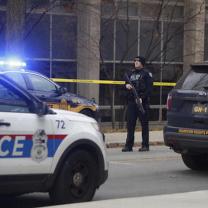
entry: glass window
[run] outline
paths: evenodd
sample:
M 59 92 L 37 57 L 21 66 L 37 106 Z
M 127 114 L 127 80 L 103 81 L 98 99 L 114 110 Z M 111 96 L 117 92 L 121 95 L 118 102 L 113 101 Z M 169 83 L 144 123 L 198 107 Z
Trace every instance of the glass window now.
M 114 21 L 109 19 L 102 19 L 101 24 L 101 35 L 100 39 L 101 47 L 101 60 L 113 60 L 114 42 Z
M 36 61 L 28 60 L 27 63 L 27 67 L 28 69 L 33 71 L 38 72 L 46 76 L 46 77 L 50 77 L 50 65 L 49 61 Z M 52 74 L 51 75 L 52 77 Z
M 113 0 L 102 0 L 101 3 L 101 14 L 104 15 L 114 16 L 116 14 L 115 1 Z
M 76 1 L 74 0 L 55 0 L 57 1 L 53 1 L 52 6 L 52 11 L 58 13 L 75 13 L 76 11 Z
M 115 105 L 125 105 L 127 102 L 126 98 L 127 92 L 124 86 L 125 85 L 115 85 Z M 116 76 L 115 80 L 124 81 L 124 76 L 126 72 L 134 67 L 133 62 L 131 63 L 133 64 L 116 64 Z
M 143 21 L 141 22 L 140 47 L 140 54 L 145 57 L 149 61 L 160 61 L 161 57 L 161 25 L 159 21 Z
M 62 62 L 54 61 L 52 65 L 52 77 L 55 78 L 73 79 L 76 79 L 77 77 L 77 63 L 75 62 Z M 75 83 L 57 83 L 63 87 L 65 87 L 72 93 L 76 93 L 77 91 L 77 84 Z
M 36 91 L 54 92 L 58 91 L 57 90 L 57 89 L 56 85 L 51 82 L 47 79 L 43 77 L 33 74 L 27 74 L 27 75 L 31 82 L 33 86 L 33 89 Z
M 26 57 L 31 58 L 49 58 L 49 32 L 49 15 L 45 15 L 43 16 L 40 14 L 31 14 L 27 17 L 26 21 L 25 42 L 25 51 Z
M 181 65 L 172 64 L 170 65 L 166 65 L 162 66 L 162 81 L 165 82 L 177 82 L 179 80 L 183 73 L 183 67 L 182 63 Z
M 110 85 L 106 85 L 102 84 L 104 85 L 99 85 L 100 89 L 99 98 L 99 104 L 102 105 L 110 105 L 112 101 L 112 86 Z M 113 64 L 102 64 L 100 67 L 100 80 L 112 80 L 113 78 Z
M 53 58 L 62 59 L 76 59 L 76 55 L 77 39 L 76 41 L 77 35 L 77 30 L 76 17 L 69 16 L 53 15 Z
M 204 51 L 205 49 L 204 53 L 204 57 L 205 61 L 208 61 L 208 24 L 205 24 L 205 44 Z M 207 10 L 207 14 L 208 16 L 208 12 Z
M 172 21 L 174 19 L 182 19 L 184 16 L 184 8 L 183 6 L 179 6 L 177 5 L 177 1 L 172 5 L 163 5 L 162 13 L 162 17 L 168 19 Z
M 25 81 L 21 73 L 11 72 L 7 72 L 6 75 L 7 76 L 22 87 L 26 89 L 27 88 L 26 85 Z
M 167 22 L 164 25 L 164 40 L 163 44 L 164 48 L 163 47 L 164 61 L 172 62 L 175 61 L 183 61 L 183 38 L 184 34 L 183 33 L 184 29 L 184 25 L 183 23 L 179 23 Z
M 161 4 L 155 3 L 147 3 L 143 2 L 141 6 L 141 11 L 142 17 L 146 17 L 157 18 L 161 15 Z
M 50 6 L 49 2 L 51 1 L 49 0 L 27 0 L 26 3 L 27 1 L 27 6 L 29 10 L 34 10 L 38 11 L 36 10 L 42 10 L 40 11 L 48 9 Z
M 0 11 L 0 56 L 4 56 L 5 52 L 5 36 L 6 20 L 6 12 L 2 11 Z
M 2 6 L 6 6 L 7 2 L 7 0 L 0 0 L 0 5 Z
M 138 47 L 138 22 L 133 20 L 128 21 L 124 20 L 120 20 L 117 22 L 116 29 L 116 60 L 122 61 L 125 60 L 131 60 L 137 55 Z
M 13 92 L 9 89 L 4 86 L 0 83 L 0 112 L 11 112 L 28 113 L 29 111 L 29 109 L 27 103 L 18 95 Z
M 117 5 L 118 15 L 133 16 L 137 16 L 138 6 L 138 4 L 133 2 L 127 1 L 123 1 L 121 0 L 117 2 Z

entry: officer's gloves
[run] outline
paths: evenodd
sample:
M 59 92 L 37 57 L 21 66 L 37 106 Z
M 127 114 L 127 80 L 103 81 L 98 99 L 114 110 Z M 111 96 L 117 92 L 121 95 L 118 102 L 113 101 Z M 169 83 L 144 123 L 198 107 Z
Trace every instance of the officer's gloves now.
M 126 88 L 129 90 L 133 89 L 131 88 L 133 87 L 129 84 L 126 84 Z

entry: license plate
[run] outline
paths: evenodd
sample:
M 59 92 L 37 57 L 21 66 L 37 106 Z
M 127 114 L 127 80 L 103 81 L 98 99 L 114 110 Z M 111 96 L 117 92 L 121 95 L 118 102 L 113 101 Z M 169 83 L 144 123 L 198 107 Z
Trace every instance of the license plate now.
M 192 112 L 193 113 L 197 114 L 201 114 L 208 113 L 208 106 L 207 105 L 197 104 L 195 105 L 193 105 Z

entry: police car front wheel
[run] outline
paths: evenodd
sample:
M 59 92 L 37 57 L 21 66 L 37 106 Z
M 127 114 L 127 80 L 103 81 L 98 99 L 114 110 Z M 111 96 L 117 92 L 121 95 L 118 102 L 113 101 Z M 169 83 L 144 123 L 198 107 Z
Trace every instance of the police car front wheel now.
M 72 203 L 88 201 L 92 199 L 94 195 L 96 188 L 96 174 L 97 166 L 96 162 L 89 152 L 83 150 L 79 150 L 70 154 L 68 158 L 61 169 L 58 177 L 53 188 L 50 192 L 50 196 L 52 200 L 56 203 L 60 204 L 65 203 Z

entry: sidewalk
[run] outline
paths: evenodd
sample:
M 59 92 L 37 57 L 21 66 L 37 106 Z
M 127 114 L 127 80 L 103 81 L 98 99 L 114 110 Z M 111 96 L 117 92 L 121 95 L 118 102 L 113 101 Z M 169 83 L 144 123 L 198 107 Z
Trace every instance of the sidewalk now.
M 125 207 L 134 208 L 166 208 L 164 207 L 173 208 L 179 207 L 186 208 L 206 208 L 208 203 L 208 191 L 204 190 L 206 191 L 201 191 L 182 193 L 173 194 L 165 195 L 147 196 L 145 197 L 125 198 L 96 201 L 81 203 L 70 204 L 55 206 L 51 206 L 47 208 L 58 208 L 56 207 L 63 208 L 127 208 Z
M 127 132 L 115 132 L 113 133 L 105 133 L 105 139 L 107 148 L 110 148 L 123 147 L 125 143 L 126 139 Z M 150 146 L 155 145 L 162 145 L 164 144 L 163 137 L 163 131 L 161 130 L 159 131 L 150 131 L 150 136 L 149 140 Z M 135 145 L 133 146 L 140 146 L 142 139 L 141 135 L 141 131 L 137 131 L 139 132 L 135 132 Z

